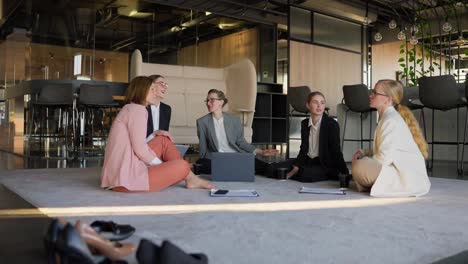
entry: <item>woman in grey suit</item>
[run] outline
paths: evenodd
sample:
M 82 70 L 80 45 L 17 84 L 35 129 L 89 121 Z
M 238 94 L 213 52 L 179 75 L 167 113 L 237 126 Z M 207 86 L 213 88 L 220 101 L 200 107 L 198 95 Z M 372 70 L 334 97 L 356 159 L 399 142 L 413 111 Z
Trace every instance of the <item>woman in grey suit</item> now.
M 253 153 L 268 156 L 279 152 L 275 149 L 258 149 L 247 142 L 244 137 L 244 129 L 238 117 L 227 113 L 223 112 L 223 107 L 227 104 L 228 100 L 223 92 L 212 88 L 208 93 L 205 101 L 209 113 L 201 118 L 197 119 L 197 133 L 199 140 L 199 147 L 200 159 L 196 162 L 201 165 L 200 172 L 209 174 L 211 171 L 211 158 L 213 152 L 236 152 Z

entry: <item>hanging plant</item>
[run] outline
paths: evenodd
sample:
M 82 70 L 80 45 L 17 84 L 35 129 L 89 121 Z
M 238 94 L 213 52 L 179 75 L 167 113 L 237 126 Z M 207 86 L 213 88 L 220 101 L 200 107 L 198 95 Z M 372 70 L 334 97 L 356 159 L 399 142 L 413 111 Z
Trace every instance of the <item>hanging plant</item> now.
M 402 72 L 401 79 L 405 81 L 407 86 L 415 86 L 418 84 L 419 78 L 426 76 L 431 76 L 436 70 L 436 68 L 440 69 L 440 64 L 436 62 L 438 56 L 432 52 L 431 48 L 435 42 L 429 31 L 429 24 L 425 21 L 420 21 L 418 26 L 422 29 L 412 33 L 415 37 L 422 38 L 422 41 L 415 45 L 410 49 L 408 49 L 408 41 L 400 45 L 400 57 L 398 62 Z M 418 58 L 418 54 L 424 54 L 424 56 Z M 430 42 L 430 46 L 425 45 L 426 42 Z M 422 32 L 426 32 L 423 37 Z M 422 52 L 424 47 L 426 52 Z M 424 65 L 429 62 L 428 66 Z M 431 58 L 431 53 L 432 55 L 432 61 Z

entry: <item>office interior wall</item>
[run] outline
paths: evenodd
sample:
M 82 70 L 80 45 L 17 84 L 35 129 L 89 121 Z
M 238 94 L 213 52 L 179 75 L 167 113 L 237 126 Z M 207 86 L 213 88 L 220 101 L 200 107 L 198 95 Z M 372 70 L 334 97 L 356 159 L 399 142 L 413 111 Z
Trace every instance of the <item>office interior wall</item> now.
M 406 62 L 397 62 L 401 58 L 405 58 L 405 54 L 400 54 L 400 47 L 405 41 L 394 41 L 396 42 L 391 42 L 379 44 L 374 44 L 371 46 L 372 50 L 372 88 L 378 80 L 383 79 L 397 79 L 397 73 L 402 72 L 403 68 L 399 65 Z M 445 57 L 442 57 L 442 75 L 447 71 L 445 63 Z M 424 58 L 424 67 L 426 71 L 430 64 L 430 60 L 428 58 Z M 416 50 L 416 58 L 418 59 L 422 58 L 422 53 L 419 47 Z M 438 67 L 434 65 L 435 70 L 433 73 L 434 76 L 440 75 Z M 420 65 L 416 65 L 416 71 L 422 71 Z M 408 49 L 413 49 L 413 45 L 408 44 Z M 439 58 L 434 60 L 439 64 Z M 426 48 L 425 53 L 425 57 L 428 52 Z M 409 66 L 413 65 L 410 61 Z M 405 83 L 403 79 L 403 83 Z
M 258 31 L 255 27 L 251 29 L 217 38 L 212 40 L 202 42 L 197 45 L 188 46 L 181 49 L 180 50 L 177 57 L 178 65 L 195 66 L 221 68 L 237 62 L 244 58 L 250 59 L 258 71 L 258 47 L 259 49 Z
M 77 48 L 32 43 L 29 56 L 32 58 L 29 66 L 30 74 L 30 79 L 45 79 L 44 67 L 48 66 L 48 74 L 47 79 L 77 79 L 73 74 L 73 68 L 74 56 L 77 54 L 83 54 L 83 60 L 82 75 L 98 81 L 123 82 L 128 82 L 128 74 L 129 54 L 121 52 L 83 49 Z
M 361 83 L 361 55 L 355 53 L 309 44 L 294 41 L 290 41 L 290 86 L 296 86 L 307 85 L 313 90 L 321 91 L 325 96 L 327 100 L 327 104 L 330 109 L 330 115 L 337 115 L 337 106 L 341 101 L 343 97 L 342 86 L 348 84 L 357 84 Z

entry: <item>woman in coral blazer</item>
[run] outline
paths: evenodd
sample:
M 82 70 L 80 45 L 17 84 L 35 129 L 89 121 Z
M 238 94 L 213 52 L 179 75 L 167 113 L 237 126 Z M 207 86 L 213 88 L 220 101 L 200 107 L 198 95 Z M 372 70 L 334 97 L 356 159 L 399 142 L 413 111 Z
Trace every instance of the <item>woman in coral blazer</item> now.
M 214 188 L 208 182 L 197 177 L 191 172 L 189 164 L 184 161 L 172 141 L 167 136 L 157 136 L 147 143 L 146 137 L 148 113 L 145 107 L 149 104 L 154 104 L 157 99 L 155 84 L 150 77 L 139 76 L 133 79 L 129 85 L 126 97 L 127 103 L 118 114 L 113 124 L 108 138 L 101 178 L 101 187 L 123 192 L 142 191 L 158 191 L 184 180 L 187 188 Z
M 425 158 L 428 154 L 426 142 L 422 134 L 418 123 L 411 111 L 399 103 L 403 97 L 403 88 L 400 82 L 392 80 L 379 80 L 371 92 L 370 99 L 370 106 L 376 108 L 379 114 L 379 121 L 375 132 L 373 150 L 364 151 L 359 149 L 353 156 L 352 169 L 353 179 L 360 191 L 370 189 L 370 195 L 380 197 L 411 196 L 420 196 L 428 193 L 431 185 L 426 171 Z

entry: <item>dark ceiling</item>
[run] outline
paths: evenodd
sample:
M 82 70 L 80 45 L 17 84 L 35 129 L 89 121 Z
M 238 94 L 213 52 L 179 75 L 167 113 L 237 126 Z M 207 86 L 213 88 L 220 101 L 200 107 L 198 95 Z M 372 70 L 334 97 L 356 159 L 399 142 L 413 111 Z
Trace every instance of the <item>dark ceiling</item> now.
M 71 0 L 19 0 L 15 1 L 3 1 L 3 17 L 0 21 L 0 38 L 4 39 L 16 29 L 22 29 L 31 37 L 33 42 L 87 48 L 110 50 L 130 51 L 137 48 L 153 53 L 161 53 L 245 29 L 261 24 L 275 25 L 280 24 L 287 25 L 288 0 L 246 0 L 240 1 L 226 0 Z M 376 17 L 371 26 L 388 23 L 392 18 L 402 22 L 410 23 L 416 15 L 422 18 L 445 17 L 450 10 L 449 6 L 460 1 L 466 10 L 467 0 L 459 1 L 447 0 L 326 0 L 290 0 L 291 4 L 329 13 L 325 8 L 332 5 L 344 5 L 346 9 L 335 14 L 339 16 L 359 12 L 362 19 L 365 13 L 374 13 Z M 466 12 L 458 15 L 467 17 Z
M 10 1 L 4 5 L 4 18 L 0 23 L 0 38 L 4 39 L 16 29 L 25 30 L 35 43 L 43 43 L 76 47 L 126 51 L 138 48 L 155 52 L 163 52 L 169 49 L 178 48 L 252 27 L 260 23 L 273 25 L 282 21 L 286 21 L 286 6 L 279 1 L 269 1 L 266 6 L 262 0 L 250 1 L 246 4 L 239 1 L 218 0 L 214 1 L 176 1 L 158 1 L 110 0 L 83 1 L 61 0 L 21 0 L 14 3 Z

